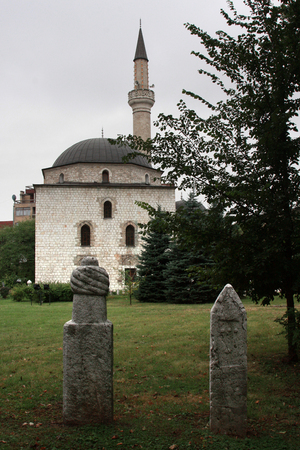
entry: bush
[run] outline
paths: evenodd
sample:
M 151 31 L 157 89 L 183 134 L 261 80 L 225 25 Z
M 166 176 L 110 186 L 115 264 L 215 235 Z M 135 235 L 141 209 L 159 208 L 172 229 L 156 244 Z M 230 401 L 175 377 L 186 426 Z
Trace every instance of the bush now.
M 49 292 L 51 297 L 51 302 L 71 302 L 73 299 L 73 295 L 70 284 L 68 283 L 49 283 L 49 291 L 43 291 L 45 296 L 46 296 L 47 300 L 49 299 Z
M 2 286 L 0 289 L 0 297 L 5 298 L 3 299 L 7 298 L 10 288 L 6 286 Z
M 27 286 L 26 284 L 21 284 L 15 286 L 11 289 L 10 294 L 12 296 L 13 300 L 17 302 L 36 301 L 36 293 L 32 285 Z
M 23 284 L 15 286 L 11 291 L 11 295 L 14 301 L 21 302 L 27 301 L 40 302 L 40 298 L 44 302 L 48 302 L 50 297 L 50 302 L 65 302 L 72 301 L 73 297 L 73 294 L 69 283 L 49 283 L 49 290 L 44 288 L 44 284 L 40 284 L 40 290 L 35 290 L 33 285 L 29 285 Z

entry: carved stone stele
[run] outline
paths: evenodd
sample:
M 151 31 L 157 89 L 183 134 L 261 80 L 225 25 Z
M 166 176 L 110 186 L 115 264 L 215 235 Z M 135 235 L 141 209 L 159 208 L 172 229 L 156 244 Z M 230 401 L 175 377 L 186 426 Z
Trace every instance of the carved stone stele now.
M 212 432 L 216 433 L 234 435 L 241 437 L 245 437 L 247 428 L 247 318 L 246 311 L 239 297 L 231 285 L 227 284 L 220 294 L 211 310 L 210 367 L 210 427 Z
M 86 257 L 81 261 L 81 266 L 74 270 L 71 277 L 71 285 L 73 292 L 73 309 L 72 320 L 64 324 L 63 353 L 64 372 L 63 389 L 63 416 L 65 424 L 74 425 L 101 423 L 106 423 L 113 420 L 113 324 L 107 320 L 106 303 L 106 296 L 109 290 L 109 279 L 106 271 L 99 267 L 97 259 L 92 257 Z

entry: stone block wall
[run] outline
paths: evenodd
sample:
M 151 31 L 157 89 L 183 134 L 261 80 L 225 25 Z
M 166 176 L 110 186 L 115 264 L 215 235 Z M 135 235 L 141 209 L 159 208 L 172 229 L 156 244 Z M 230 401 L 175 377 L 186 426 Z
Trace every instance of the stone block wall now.
M 121 282 L 120 270 L 136 266 L 137 257 L 141 251 L 141 239 L 138 232 L 138 223 L 145 223 L 149 220 L 147 212 L 135 204 L 135 200 L 146 202 L 156 208 L 159 204 L 164 210 L 175 211 L 175 189 L 163 186 L 133 186 L 119 187 L 107 185 L 72 185 L 62 184 L 48 185 L 36 185 L 36 282 L 47 282 L 54 281 L 69 282 L 71 273 L 84 256 L 95 256 L 99 261 L 99 265 L 107 270 L 110 280 L 110 290 L 116 290 L 122 287 Z M 89 225 L 91 232 L 91 239 L 90 246 L 82 247 L 80 231 L 83 224 Z M 125 232 L 126 227 L 131 224 L 135 229 L 135 247 L 126 246 Z M 103 207 L 105 200 L 112 202 L 112 217 L 104 220 Z
M 44 169 L 44 184 L 54 184 L 59 183 L 60 175 L 63 174 L 64 182 L 79 182 L 83 183 L 88 182 L 92 182 L 102 183 L 102 172 L 106 169 L 109 173 L 109 179 L 110 183 L 145 183 L 145 177 L 148 173 L 150 180 L 150 184 L 160 186 L 160 172 L 154 169 L 144 167 L 140 167 L 132 164 L 119 164 L 109 165 L 90 163 L 78 163 L 67 166 L 54 168 Z

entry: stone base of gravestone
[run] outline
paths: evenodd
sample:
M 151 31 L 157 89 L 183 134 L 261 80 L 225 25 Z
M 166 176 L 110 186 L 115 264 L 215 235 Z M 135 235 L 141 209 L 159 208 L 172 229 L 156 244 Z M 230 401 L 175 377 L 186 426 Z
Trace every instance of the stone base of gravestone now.
M 241 437 L 245 437 L 247 428 L 247 320 L 246 311 L 240 299 L 230 284 L 226 286 L 220 294 L 211 310 L 211 332 L 210 355 L 210 430 L 215 433 L 233 435 Z
M 63 409 L 64 423 L 70 425 L 79 425 L 87 423 L 107 423 L 113 420 L 113 326 L 111 322 L 92 324 L 79 324 L 69 321 L 64 326 L 64 336 L 63 340 L 64 356 Z

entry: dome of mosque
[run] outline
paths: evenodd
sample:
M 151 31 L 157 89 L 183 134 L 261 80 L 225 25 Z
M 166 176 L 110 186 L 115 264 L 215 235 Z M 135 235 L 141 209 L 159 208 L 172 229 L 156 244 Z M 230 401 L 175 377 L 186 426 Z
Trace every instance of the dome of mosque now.
M 76 143 L 67 149 L 57 158 L 52 167 L 56 167 L 80 163 L 94 163 L 117 164 L 123 164 L 123 158 L 133 151 L 128 147 L 111 144 L 107 138 L 92 138 Z M 138 156 L 129 161 L 132 165 L 133 164 L 149 168 L 151 168 L 151 166 L 147 159 L 141 156 Z

